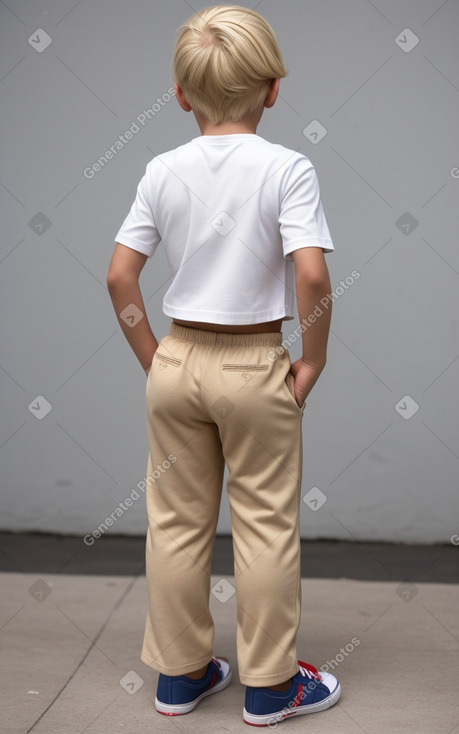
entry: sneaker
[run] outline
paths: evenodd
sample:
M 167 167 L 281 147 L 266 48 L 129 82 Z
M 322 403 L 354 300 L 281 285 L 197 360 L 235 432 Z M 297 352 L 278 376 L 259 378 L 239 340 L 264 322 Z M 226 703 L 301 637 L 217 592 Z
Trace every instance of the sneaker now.
M 194 680 L 185 675 L 177 676 L 159 675 L 155 707 L 158 712 L 165 715 L 178 715 L 185 714 L 193 710 L 204 697 L 222 690 L 231 683 L 232 673 L 229 663 L 225 659 L 213 657 L 204 676 L 199 679 Z
M 273 691 L 266 687 L 247 687 L 243 715 L 244 722 L 254 726 L 269 726 L 274 727 L 283 720 L 290 717 L 317 712 L 328 708 L 337 702 L 341 693 L 341 687 L 337 679 L 331 674 L 318 671 L 314 666 L 298 660 L 300 670 L 293 678 L 289 689 L 284 692 Z

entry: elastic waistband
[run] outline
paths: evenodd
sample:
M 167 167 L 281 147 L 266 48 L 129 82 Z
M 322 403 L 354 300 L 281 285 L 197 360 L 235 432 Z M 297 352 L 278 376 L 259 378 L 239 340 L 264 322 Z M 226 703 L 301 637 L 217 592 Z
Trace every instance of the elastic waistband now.
M 182 341 L 211 346 L 215 345 L 220 346 L 262 346 L 273 347 L 281 345 L 283 336 L 281 332 L 261 332 L 245 334 L 218 332 L 202 330 L 171 323 L 169 335 L 173 338 Z

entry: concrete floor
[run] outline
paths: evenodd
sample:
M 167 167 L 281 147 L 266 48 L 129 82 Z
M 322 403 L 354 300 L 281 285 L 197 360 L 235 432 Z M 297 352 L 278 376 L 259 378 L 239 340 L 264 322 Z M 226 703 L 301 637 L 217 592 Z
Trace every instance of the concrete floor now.
M 238 680 L 235 646 L 236 614 L 235 595 L 223 603 L 211 593 L 211 608 L 216 626 L 215 653 L 228 657 L 234 669 L 233 681 L 227 689 L 203 700 L 193 712 L 181 717 L 164 717 L 154 711 L 157 673 L 139 661 L 146 606 L 146 581 L 144 575 L 130 576 L 10 572 L 1 574 L 0 638 L 2 669 L 0 731 L 4 734 L 44 733 L 79 734 L 161 732 L 251 732 L 242 719 L 244 688 Z M 341 682 L 343 692 L 340 701 L 330 710 L 281 722 L 281 731 L 344 734 L 407 734 L 459 734 L 458 656 L 459 624 L 459 585 L 446 584 L 306 578 L 302 579 L 303 607 L 299 638 L 299 657 L 319 667 L 327 664 Z M 233 576 L 213 575 L 212 585 L 224 578 L 233 585 Z

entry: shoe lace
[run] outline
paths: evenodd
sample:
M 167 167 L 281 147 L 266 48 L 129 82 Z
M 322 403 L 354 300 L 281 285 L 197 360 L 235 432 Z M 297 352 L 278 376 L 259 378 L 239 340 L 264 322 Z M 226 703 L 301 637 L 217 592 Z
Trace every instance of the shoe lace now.
M 308 663 L 302 661 L 298 661 L 299 666 L 301 674 L 305 677 L 312 679 L 317 679 L 315 680 L 321 681 L 321 677 L 319 671 L 315 667 Z

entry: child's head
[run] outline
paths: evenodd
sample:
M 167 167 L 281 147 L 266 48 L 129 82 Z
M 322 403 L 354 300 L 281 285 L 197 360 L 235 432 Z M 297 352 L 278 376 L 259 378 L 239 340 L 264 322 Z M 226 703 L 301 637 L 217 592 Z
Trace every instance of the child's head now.
M 181 87 L 192 110 L 201 114 L 215 125 L 228 121 L 237 122 L 264 103 L 272 79 L 285 77 L 289 71 L 284 64 L 274 32 L 266 20 L 253 10 L 240 6 L 211 6 L 197 12 L 179 29 L 174 52 L 173 69 L 175 80 Z

